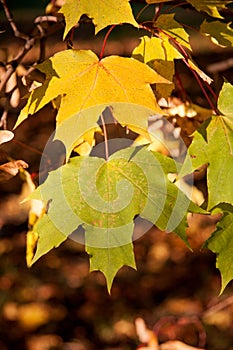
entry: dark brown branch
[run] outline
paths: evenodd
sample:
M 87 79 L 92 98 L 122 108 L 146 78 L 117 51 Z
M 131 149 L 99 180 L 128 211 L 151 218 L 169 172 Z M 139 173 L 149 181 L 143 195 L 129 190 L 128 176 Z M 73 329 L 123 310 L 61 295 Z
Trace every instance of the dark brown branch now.
M 7 129 L 7 120 L 9 109 L 5 107 L 5 108 L 2 114 L 0 121 L 0 127 L 5 130 Z
M 59 21 L 58 17 L 49 15 L 45 15 L 47 16 L 38 16 L 34 21 L 35 24 L 37 25 L 44 22 L 51 22 L 58 23 Z
M 15 37 L 22 38 L 20 39 L 28 40 L 28 35 L 25 34 L 19 31 L 14 21 L 13 16 L 5 0 L 0 0 L 2 5 L 7 19 L 11 27 L 14 32 Z
M 34 38 L 29 38 L 22 49 L 18 54 L 12 61 L 8 63 L 8 66 L 5 74 L 1 80 L 0 85 L 0 91 L 4 91 L 5 88 L 8 81 L 18 65 L 26 54 L 32 48 L 35 43 L 36 39 L 36 37 L 32 37 Z
M 0 97 L 4 95 L 4 90 L 8 81 L 18 65 L 23 58 L 34 45 L 37 39 L 41 39 L 40 48 L 40 56 L 38 62 L 42 62 L 45 57 L 45 40 L 42 38 L 45 38 L 47 34 L 44 29 L 41 25 L 41 23 L 46 22 L 51 22 L 58 23 L 60 19 L 55 16 L 40 16 L 35 19 L 34 22 L 37 27 L 38 31 L 36 35 L 32 36 L 31 37 L 20 32 L 17 27 L 15 23 L 12 15 L 6 3 L 6 0 L 0 0 L 2 4 L 7 18 L 14 32 L 15 36 L 25 40 L 26 41 L 24 46 L 18 54 L 12 61 L 8 63 L 5 75 L 2 78 L 0 84 L 0 91 L 3 93 L 0 93 Z

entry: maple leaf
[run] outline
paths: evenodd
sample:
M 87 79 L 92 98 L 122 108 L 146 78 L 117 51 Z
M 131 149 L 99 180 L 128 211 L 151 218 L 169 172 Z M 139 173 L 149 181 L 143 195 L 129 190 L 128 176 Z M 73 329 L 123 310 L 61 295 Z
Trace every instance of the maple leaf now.
M 93 140 L 94 135 L 93 130 L 97 131 L 101 127 L 97 124 L 97 120 L 100 114 L 106 110 L 106 104 L 102 105 L 97 105 L 86 109 L 78 113 L 67 119 L 62 123 L 57 126 L 54 138 L 60 140 L 64 145 L 66 149 L 66 159 L 68 159 L 73 149 L 77 146 L 79 147 L 82 142 L 86 142 L 90 145 Z M 144 136 L 147 141 L 150 141 L 150 134 L 148 131 L 148 118 L 156 113 L 153 110 L 137 104 L 123 103 L 117 102 L 119 103 L 112 103 L 107 107 L 114 118 L 122 127 L 126 126 L 133 131 Z
M 232 104 L 233 94 L 233 86 L 228 82 L 224 82 L 224 83 L 220 92 L 218 100 L 218 108 L 221 112 L 222 114 L 230 116 L 233 116 Z
M 233 117 L 227 116 L 214 116 L 206 122 L 207 128 L 198 131 L 194 133 L 194 138 L 192 143 L 188 150 L 189 157 L 191 157 L 193 165 L 193 170 L 194 170 L 200 167 L 204 164 L 208 164 L 207 172 L 208 198 L 208 209 L 210 210 L 220 203 L 225 202 L 233 205 L 233 199 L 232 176 L 231 169 L 233 165 Z M 219 152 L 219 146 L 221 143 L 221 156 L 216 157 L 217 152 Z M 181 175 L 184 175 L 183 170 Z M 185 162 L 184 167 L 185 169 Z
M 186 167 L 186 161 L 188 162 L 192 161 L 193 170 L 197 169 L 204 164 L 208 164 L 207 173 L 208 197 L 208 209 L 210 210 L 221 203 L 225 202 L 233 205 L 233 198 L 232 175 L 231 170 L 233 166 L 233 114 L 225 115 L 213 116 L 205 121 L 199 129 L 194 134 L 193 140 L 188 150 L 188 157 L 181 170 L 180 176 L 187 174 Z M 223 87 L 220 93 L 218 101 L 218 109 L 224 113 L 232 112 L 230 101 L 232 101 L 233 89 L 229 83 L 224 83 Z M 217 158 L 215 154 L 219 153 L 219 145 L 221 145 L 221 155 Z
M 59 124 L 71 116 L 91 106 L 96 106 L 96 117 L 97 119 L 103 110 L 102 104 L 108 105 L 114 102 L 118 102 L 135 103 L 152 109 L 161 113 L 151 88 L 149 84 L 166 82 L 168 81 L 146 65 L 132 58 L 125 58 L 117 56 L 110 56 L 100 60 L 92 51 L 86 50 L 66 50 L 56 54 L 37 67 L 41 72 L 45 73 L 46 77 L 44 84 L 31 92 L 28 102 L 21 112 L 16 126 L 24 120 L 29 114 L 33 114 L 49 102 L 59 96 L 61 96 L 61 102 L 57 117 L 57 123 Z
M 189 42 L 189 36 L 187 32 L 186 32 L 181 24 L 174 19 L 174 14 L 163 14 L 158 17 L 158 18 L 154 24 L 155 27 L 159 29 L 159 35 L 162 39 L 166 37 L 171 39 L 175 43 L 183 45 L 189 49 L 191 50 L 191 48 Z
M 204 34 L 211 39 L 214 43 L 224 47 L 231 46 L 233 45 L 233 31 L 229 24 L 223 23 L 219 22 L 221 21 L 208 22 L 204 20 L 200 27 L 200 33 Z
M 131 56 L 142 61 L 149 64 L 154 70 L 170 82 L 170 84 L 156 84 L 156 90 L 157 96 L 160 97 L 168 98 L 174 88 L 174 84 L 172 82 L 175 71 L 174 63 L 174 59 L 179 59 L 184 57 L 169 41 L 168 37 L 160 38 L 151 37 L 143 36 L 140 43 L 134 50 Z
M 229 0 L 211 0 L 213 1 L 205 0 L 185 0 L 188 2 L 199 11 L 203 11 L 207 13 L 211 16 L 213 17 L 222 18 L 218 10 L 221 9 L 225 9 L 227 4 L 231 3 L 233 1 Z
M 90 271 L 98 270 L 103 272 L 106 277 L 108 291 L 110 292 L 113 280 L 119 269 L 125 265 L 136 269 L 134 254 L 133 250 L 132 237 L 134 225 L 133 222 L 118 228 L 108 228 L 108 230 L 88 225 L 85 225 L 85 240 L 86 250 L 90 257 Z M 120 246 L 118 245 L 123 243 L 122 242 L 126 241 L 131 242 Z
M 96 28 L 96 33 L 103 29 L 111 24 L 118 24 L 127 23 L 131 24 L 136 27 L 138 27 L 138 23 L 136 21 L 134 17 L 128 0 L 121 0 L 119 3 L 114 0 L 110 0 L 106 1 L 102 0 L 66 0 L 64 5 L 61 8 L 59 12 L 64 14 L 66 23 L 66 29 L 65 27 L 64 38 L 73 27 L 77 24 L 83 14 L 85 14 L 89 17 L 92 18 Z
M 50 173 L 46 181 L 36 189 L 31 198 L 43 200 L 50 203 L 46 214 L 37 222 L 33 231 L 39 236 L 37 250 L 32 262 L 34 262 L 51 249 L 58 246 L 67 237 L 81 225 L 85 231 L 86 243 L 86 249 L 90 256 L 92 270 L 99 269 L 105 274 L 109 291 L 116 272 L 124 265 L 135 267 L 132 242 L 134 224 L 133 219 L 138 215 L 156 225 L 160 228 L 176 232 L 188 245 L 185 233 L 186 223 L 185 217 L 188 211 L 201 211 L 175 185 L 168 180 L 167 173 L 177 171 L 177 166 L 173 160 L 159 154 L 148 151 L 142 147 L 131 147 L 115 153 L 106 161 L 100 158 L 82 156 L 73 158 L 64 166 Z
M 231 207 L 231 211 L 225 211 L 223 217 L 217 225 L 217 229 L 207 241 L 206 240 L 205 246 L 212 251 L 217 254 L 216 267 L 220 270 L 222 283 L 220 293 L 222 293 L 227 285 L 233 278 L 233 239 L 232 235 L 233 225 L 233 213 Z

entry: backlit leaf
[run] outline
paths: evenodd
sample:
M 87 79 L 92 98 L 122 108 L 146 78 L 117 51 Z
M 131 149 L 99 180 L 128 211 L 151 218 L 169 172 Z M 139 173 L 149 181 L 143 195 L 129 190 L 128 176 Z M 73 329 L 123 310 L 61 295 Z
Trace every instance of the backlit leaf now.
M 226 212 L 223 217 L 217 225 L 217 229 L 209 239 L 205 245 L 212 251 L 217 254 L 216 266 L 217 266 L 221 273 L 222 281 L 221 290 L 221 294 L 229 282 L 233 279 L 233 237 L 232 233 L 233 229 L 233 212 Z
M 219 22 L 221 21 L 216 21 L 208 22 L 204 20 L 200 28 L 200 32 L 204 34 L 209 37 L 215 43 L 224 47 L 232 46 L 233 44 L 233 29 L 229 26 L 231 25 L 224 23 Z
M 38 220 L 33 229 L 30 233 L 33 236 L 37 238 L 37 247 L 36 252 L 33 258 L 32 257 L 28 257 L 28 266 L 32 265 L 35 262 L 42 256 L 47 253 L 52 249 L 57 247 L 68 238 L 59 230 L 56 227 L 52 221 L 49 216 L 45 215 L 43 217 Z
M 155 27 L 159 29 L 159 35 L 162 39 L 166 37 L 172 39 L 175 43 L 183 45 L 191 50 L 191 48 L 189 42 L 189 36 L 181 24 L 177 22 L 174 18 L 174 14 L 163 14 L 158 17 L 158 18 L 155 23 Z
M 209 209 L 220 203 L 223 202 L 229 203 L 233 205 L 233 197 L 232 174 L 231 170 L 233 166 L 233 117 L 216 116 L 212 118 L 211 122 L 208 127 L 207 131 L 208 135 L 208 155 L 209 165 L 208 169 L 209 199 L 208 203 Z M 219 144 L 221 151 L 219 155 Z M 219 156 L 215 157 L 218 151 Z
M 225 115 L 233 115 L 232 100 L 233 102 L 233 87 L 230 83 L 226 82 L 223 85 L 219 95 L 218 102 L 218 109 Z
M 78 113 L 67 119 L 56 127 L 55 138 L 61 141 L 64 145 L 66 149 L 66 158 L 68 159 L 72 151 L 81 141 L 86 140 L 86 134 L 90 136 L 93 129 L 97 130 L 99 126 L 98 127 L 97 121 L 101 113 L 106 109 L 106 105 L 97 105 L 86 109 Z M 107 106 L 111 111 L 112 115 L 121 126 L 126 126 L 130 129 L 144 136 L 149 143 L 150 137 L 148 133 L 148 117 L 155 115 L 154 111 L 138 104 L 122 103 L 113 103 Z M 90 145 L 91 140 L 90 138 L 87 140 Z
M 38 66 L 38 69 L 46 74 L 46 79 L 43 85 L 32 91 L 27 104 L 21 112 L 17 125 L 25 119 L 29 114 L 33 114 L 49 102 L 59 96 L 61 96 L 61 102 L 57 117 L 58 124 L 75 114 L 91 106 L 95 106 L 96 118 L 100 115 L 103 110 L 103 106 L 98 107 L 98 105 L 118 102 L 135 103 L 152 109 L 156 111 L 161 112 L 158 106 L 152 90 L 149 84 L 158 83 L 165 83 L 168 81 L 158 74 L 148 66 L 132 58 L 125 58 L 117 56 L 110 56 L 100 60 L 92 51 L 84 50 L 67 50 L 58 53 Z
M 180 172 L 179 173 L 179 178 L 191 173 L 199 168 L 203 165 L 208 163 L 208 145 L 205 136 L 206 131 L 204 127 L 204 122 L 203 124 L 198 130 L 194 132 L 192 142 L 188 149 L 188 154 L 185 160 Z
M 134 50 L 132 56 L 137 59 L 141 60 L 142 62 L 149 63 L 152 68 L 158 73 L 172 83 L 168 84 L 157 84 L 156 90 L 158 97 L 162 97 L 166 98 L 170 96 L 171 92 L 174 88 L 174 84 L 172 82 L 175 71 L 174 64 L 174 59 L 179 59 L 184 57 L 169 41 L 168 37 L 160 38 L 151 37 L 143 36 L 140 43 Z
M 210 210 L 220 203 L 225 202 L 233 205 L 233 198 L 232 175 L 231 170 L 233 166 L 233 117 L 229 116 L 214 116 L 205 124 L 206 130 L 204 127 L 195 133 L 193 141 L 188 151 L 190 159 L 191 157 L 193 164 L 193 171 L 206 163 L 208 164 L 207 173 L 208 197 L 208 209 Z M 184 169 L 186 165 L 185 164 L 181 172 L 184 176 L 185 172 Z
M 119 243 L 121 243 L 121 236 L 127 237 L 126 240 L 130 242 L 132 241 L 133 221 L 127 225 L 117 228 L 113 229 L 109 228 L 108 230 L 88 225 L 85 225 L 85 240 L 86 250 L 90 257 L 90 271 L 98 270 L 103 272 L 106 277 L 108 290 L 110 292 L 113 280 L 118 271 L 121 267 L 125 265 L 136 269 L 135 261 L 134 257 L 133 244 L 131 243 L 119 246 Z M 113 238 L 116 241 L 110 243 L 110 248 L 108 248 L 109 243 L 108 240 L 109 237 Z M 101 239 L 105 241 L 105 242 L 100 243 Z M 123 237 L 123 242 L 125 239 Z
M 135 267 L 132 242 L 134 224 L 133 220 L 138 215 L 165 230 L 176 232 L 187 243 L 185 232 L 186 225 L 185 218 L 188 211 L 200 211 L 175 185 L 168 180 L 167 172 L 175 172 L 176 166 L 173 160 L 159 154 L 148 151 L 142 147 L 125 148 L 115 153 L 106 162 L 103 158 L 87 157 L 79 157 L 71 158 L 69 163 L 50 173 L 47 179 L 33 194 L 31 198 L 40 199 L 49 204 L 47 213 L 37 223 L 34 230 L 39 237 L 37 250 L 33 262 L 54 247 L 58 246 L 67 237 L 81 225 L 85 231 L 86 249 L 90 256 L 92 270 L 100 270 L 105 274 L 109 291 L 116 272 L 124 265 Z
M 219 12 L 218 10 L 221 9 L 225 9 L 227 4 L 228 4 L 233 1 L 229 0 L 195 0 L 185 0 L 188 2 L 199 11 L 203 11 L 209 14 L 210 16 L 220 18 L 222 17 Z
M 147 36 L 143 36 L 141 39 L 140 43 L 133 51 L 132 55 L 133 57 L 138 59 L 145 63 L 151 62 L 157 60 L 169 61 L 173 61 L 175 59 L 183 58 L 183 55 L 169 42 L 169 38 L 167 37 L 162 38 L 162 39 L 154 37 L 150 38 Z
M 131 24 L 136 27 L 138 27 L 138 23 L 136 21 L 134 17 L 128 0 L 121 0 L 119 3 L 114 0 L 110 0 L 106 1 L 102 0 L 66 0 L 59 12 L 63 13 L 65 17 L 66 25 L 64 36 L 65 37 L 71 29 L 71 28 L 77 24 L 81 16 L 84 14 L 93 19 L 93 21 L 96 27 L 96 33 L 109 25 L 127 23 Z

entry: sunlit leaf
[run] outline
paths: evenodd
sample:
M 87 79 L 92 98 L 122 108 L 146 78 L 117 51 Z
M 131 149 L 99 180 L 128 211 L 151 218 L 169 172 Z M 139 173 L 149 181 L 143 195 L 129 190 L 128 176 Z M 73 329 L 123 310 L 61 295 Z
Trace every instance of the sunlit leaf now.
M 189 36 L 181 24 L 177 22 L 174 18 L 174 14 L 163 14 L 158 17 L 158 18 L 155 23 L 156 28 L 160 29 L 159 30 L 159 36 L 162 38 L 166 37 L 172 40 L 179 45 L 181 44 L 189 49 L 191 49 L 189 42 Z
M 132 55 L 133 57 L 138 59 L 145 63 L 151 62 L 157 60 L 169 61 L 173 61 L 175 59 L 183 58 L 183 56 L 178 50 L 178 49 L 173 46 L 168 37 L 160 38 L 162 39 L 154 37 L 150 38 L 147 36 L 143 36 L 141 39 L 140 43 L 133 51 Z
M 58 53 L 38 66 L 38 69 L 46 74 L 46 79 L 43 85 L 32 91 L 27 104 L 21 112 L 17 125 L 25 119 L 29 114 L 33 114 L 49 102 L 58 96 L 62 96 L 61 102 L 57 117 L 58 124 L 75 114 L 91 106 L 95 106 L 97 119 L 102 111 L 103 106 L 98 108 L 98 105 L 118 102 L 135 103 L 155 110 L 161 112 L 159 108 L 151 88 L 149 84 L 158 83 L 165 83 L 168 81 L 158 74 L 148 66 L 132 58 L 125 58 L 117 56 L 110 56 L 100 60 L 92 51 L 84 50 L 67 50 Z
M 168 37 L 160 38 L 151 37 L 143 36 L 140 43 L 134 50 L 132 56 L 137 59 L 141 60 L 142 62 L 149 63 L 152 68 L 158 73 L 169 81 L 170 81 L 170 84 L 157 84 L 156 88 L 157 96 L 167 98 L 170 96 L 171 92 L 174 88 L 174 84 L 172 82 L 175 71 L 174 64 L 174 59 L 179 59 L 184 57 L 178 50 L 178 49 L 173 46 Z
M 233 226 L 233 212 L 224 212 L 224 216 L 218 224 L 217 229 L 210 238 L 207 242 L 206 245 L 210 250 L 217 254 L 216 266 L 217 266 L 221 273 L 222 281 L 221 290 L 221 294 L 229 282 L 233 279 L 233 238 L 232 234 Z
M 224 47 L 232 46 L 233 44 L 233 29 L 229 26 L 231 25 L 224 23 L 219 22 L 221 21 L 216 21 L 208 22 L 204 20 L 200 28 L 200 32 L 204 34 L 209 37 L 215 43 Z
M 226 7 L 226 5 L 232 2 L 231 0 L 195 0 L 185 0 L 188 2 L 199 11 L 203 11 L 209 14 L 210 16 L 220 18 L 222 17 L 219 12 L 218 10 L 227 8 Z
M 68 159 L 73 149 L 77 146 L 81 145 L 82 142 L 86 142 L 90 145 L 93 140 L 93 134 L 92 130 L 100 130 L 97 121 L 102 113 L 106 110 L 106 104 L 102 105 L 99 105 L 88 108 L 78 113 L 67 119 L 56 127 L 55 138 L 61 141 L 64 145 L 66 149 L 66 158 Z M 138 104 L 122 103 L 113 103 L 107 106 L 111 111 L 112 115 L 121 126 L 126 126 L 130 129 L 144 136 L 149 142 L 150 136 L 148 132 L 148 117 L 155 115 L 154 111 Z M 89 136 L 87 141 L 87 135 Z
M 127 236 L 126 240 L 132 241 L 133 221 L 127 225 L 117 228 L 113 229 L 109 228 L 109 230 L 103 229 L 89 225 L 85 225 L 85 240 L 86 250 L 90 257 L 90 271 L 98 270 L 103 272 L 106 277 L 108 290 L 110 292 L 113 280 L 118 271 L 121 267 L 125 265 L 136 269 L 133 247 L 133 243 L 129 243 L 124 245 L 119 245 L 121 241 L 121 236 L 124 235 L 123 241 Z M 116 242 L 109 242 L 108 239 L 109 237 L 113 238 Z M 110 245 L 110 248 L 107 247 Z
M 188 152 L 193 164 L 193 171 L 202 165 L 208 163 L 207 174 L 208 196 L 208 208 L 209 210 L 216 206 L 220 203 L 225 202 L 233 205 L 233 198 L 232 175 L 231 170 L 233 166 L 233 117 L 227 116 L 213 116 L 201 129 L 194 134 L 194 138 Z M 183 170 L 181 172 L 184 176 L 185 172 L 184 169 L 186 165 L 184 164 Z M 215 155 L 219 154 L 219 157 Z M 221 148 L 221 152 L 219 152 Z
M 81 16 L 85 14 L 91 18 L 93 18 L 93 21 L 96 27 L 96 33 L 109 25 L 127 23 L 131 24 L 136 27 L 138 27 L 138 23 L 136 21 L 134 17 L 128 0 L 121 0 L 119 3 L 114 0 L 110 0 L 106 1 L 102 0 L 66 0 L 59 12 L 63 13 L 65 17 L 66 25 L 64 36 L 65 37 L 71 29 L 71 28 L 77 24 Z
M 71 158 L 69 163 L 61 168 L 51 172 L 45 183 L 38 187 L 31 198 L 40 199 L 49 204 L 47 213 L 36 223 L 34 231 L 39 234 L 38 246 L 33 262 L 54 247 L 56 247 L 81 225 L 85 231 L 87 251 L 90 255 L 92 270 L 99 269 L 105 274 L 109 290 L 116 272 L 124 265 L 135 266 L 133 255 L 132 237 L 134 225 L 133 221 L 135 217 L 139 215 L 164 230 L 176 232 L 188 245 L 185 232 L 187 211 L 200 212 L 200 209 L 196 206 L 172 183 L 167 179 L 167 172 L 176 171 L 176 165 L 173 160 L 159 154 L 148 151 L 142 147 L 134 147 L 125 149 L 115 153 L 106 162 L 103 158 L 87 157 L 79 157 Z
M 232 101 L 233 99 L 233 87 L 230 83 L 226 82 L 223 85 L 219 95 L 218 104 L 218 109 L 225 115 L 233 115 Z

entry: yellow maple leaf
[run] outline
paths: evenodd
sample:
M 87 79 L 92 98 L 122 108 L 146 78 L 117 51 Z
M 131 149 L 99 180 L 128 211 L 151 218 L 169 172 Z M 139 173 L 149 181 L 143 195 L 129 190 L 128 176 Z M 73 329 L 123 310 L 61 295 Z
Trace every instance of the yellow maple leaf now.
M 156 95 L 159 99 L 161 97 L 168 98 L 174 88 L 173 80 L 173 76 L 175 72 L 174 63 L 174 59 L 181 59 L 185 57 L 179 52 L 177 48 L 173 46 L 168 37 L 158 38 L 154 37 L 150 38 L 147 36 L 143 36 L 140 43 L 134 50 L 133 53 L 133 57 L 138 59 L 143 62 L 149 63 L 152 68 L 158 73 L 170 82 L 170 84 L 166 84 L 162 83 L 156 85 Z
M 134 49 L 133 53 L 133 57 L 138 59 L 146 63 L 156 60 L 172 61 L 175 59 L 183 58 L 184 57 L 178 50 L 178 49 L 173 46 L 169 40 L 169 38 L 167 37 L 160 38 L 154 37 L 151 38 L 147 36 L 142 36 L 141 39 L 140 44 Z
M 207 0 L 187 0 L 187 2 L 188 2 L 199 11 L 203 11 L 207 13 L 211 16 L 213 17 L 222 18 L 218 10 L 221 9 L 225 9 L 227 4 L 231 3 L 233 1 L 229 0 L 211 0 L 213 1 Z
M 93 21 L 96 27 L 96 33 L 103 29 L 111 24 L 118 24 L 127 23 L 131 24 L 136 27 L 138 27 L 138 23 L 136 21 L 134 17 L 128 0 L 123 0 L 119 1 L 111 0 L 106 1 L 104 0 L 66 0 L 65 4 L 62 7 L 59 12 L 63 13 L 65 17 L 66 25 L 64 36 L 65 37 L 72 27 L 76 25 L 83 14 L 85 14 L 91 18 L 93 18 Z
M 46 79 L 43 85 L 32 91 L 26 105 L 22 111 L 17 122 L 17 125 L 27 118 L 28 115 L 36 112 L 56 97 L 61 96 L 61 101 L 57 117 L 57 124 L 62 122 L 73 115 L 90 107 L 96 106 L 95 112 L 98 118 L 99 114 L 103 111 L 103 104 L 108 105 L 115 102 L 119 102 L 130 103 L 145 106 L 157 112 L 161 112 L 150 85 L 156 83 L 167 83 L 168 81 L 157 73 L 147 65 L 132 58 L 125 58 L 117 56 L 110 56 L 100 60 L 92 51 L 86 50 L 67 50 L 58 53 L 37 67 L 41 71 L 46 74 Z
M 227 4 L 231 3 L 233 1 L 231 0 L 186 0 L 189 3 L 199 11 L 203 11 L 207 13 L 211 16 L 221 18 L 222 16 L 220 15 L 218 10 L 221 9 L 225 9 Z M 164 2 L 169 2 L 173 0 L 162 0 L 164 1 L 158 0 L 146 0 L 146 1 L 148 4 L 152 4 Z

